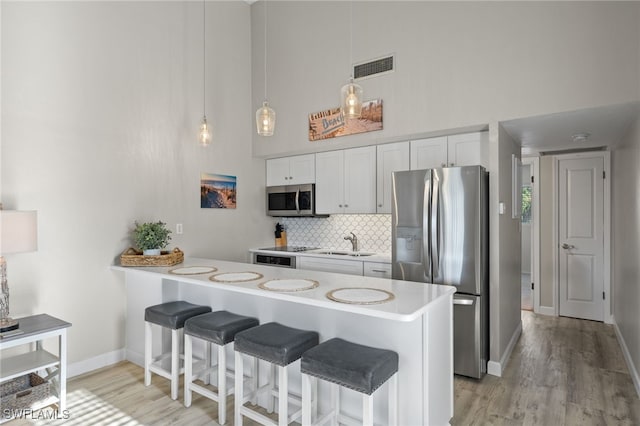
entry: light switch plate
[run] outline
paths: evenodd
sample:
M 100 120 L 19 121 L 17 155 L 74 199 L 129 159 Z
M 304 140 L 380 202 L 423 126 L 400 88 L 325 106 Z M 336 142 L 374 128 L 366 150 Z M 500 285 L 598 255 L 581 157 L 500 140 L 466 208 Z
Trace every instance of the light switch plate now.
M 505 204 L 504 202 L 500 202 L 499 205 L 499 214 L 501 215 L 505 214 Z

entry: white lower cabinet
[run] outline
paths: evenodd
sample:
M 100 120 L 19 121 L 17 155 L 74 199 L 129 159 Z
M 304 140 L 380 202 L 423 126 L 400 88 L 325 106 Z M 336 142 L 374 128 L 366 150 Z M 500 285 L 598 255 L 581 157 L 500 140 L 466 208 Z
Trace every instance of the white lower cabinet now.
M 363 275 L 363 261 L 356 261 L 326 258 L 299 256 L 298 259 L 298 269 L 318 271 L 342 273 L 352 275 Z
M 392 278 L 391 268 L 391 264 L 387 263 L 375 262 L 363 262 L 363 276 L 386 278 Z

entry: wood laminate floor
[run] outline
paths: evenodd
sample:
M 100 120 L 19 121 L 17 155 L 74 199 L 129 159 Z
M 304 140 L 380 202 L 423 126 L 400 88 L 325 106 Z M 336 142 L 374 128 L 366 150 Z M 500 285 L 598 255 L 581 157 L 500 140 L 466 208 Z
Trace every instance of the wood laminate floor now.
M 502 377 L 487 376 L 480 381 L 455 377 L 455 413 L 451 425 L 640 425 L 640 404 L 612 327 L 601 323 L 565 318 L 546 317 L 523 311 L 523 332 Z M 127 361 L 74 378 L 68 382 L 68 419 L 15 419 L 9 426 L 30 425 L 188 425 L 217 425 L 217 404 L 194 393 L 192 406 L 187 409 L 182 403 L 182 394 L 178 401 L 170 400 L 169 381 L 154 375 L 151 387 L 145 388 L 143 382 L 143 369 Z M 227 425 L 233 424 L 233 398 L 229 398 Z M 244 425 L 255 425 L 250 421 L 245 419 Z
M 480 381 L 455 377 L 455 413 L 452 425 L 581 425 L 640 425 L 640 402 L 612 326 L 597 322 L 568 318 L 537 315 L 528 311 L 522 311 L 523 331 L 504 372 L 504 377 L 486 376 Z

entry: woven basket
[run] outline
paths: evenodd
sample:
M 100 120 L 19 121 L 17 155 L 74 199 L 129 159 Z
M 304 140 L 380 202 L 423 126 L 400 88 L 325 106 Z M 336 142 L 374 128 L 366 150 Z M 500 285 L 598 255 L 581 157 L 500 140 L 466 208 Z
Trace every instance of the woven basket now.
M 35 373 L 31 373 L 0 384 L 0 405 L 3 409 L 14 410 L 26 409 L 37 403 L 46 399 L 50 396 L 50 383 Z
M 179 248 L 175 248 L 172 252 L 166 251 L 162 251 L 160 255 L 148 256 L 141 254 L 143 253 L 132 248 L 128 248 L 120 257 L 121 265 L 124 266 L 172 266 L 184 262 L 184 253 Z

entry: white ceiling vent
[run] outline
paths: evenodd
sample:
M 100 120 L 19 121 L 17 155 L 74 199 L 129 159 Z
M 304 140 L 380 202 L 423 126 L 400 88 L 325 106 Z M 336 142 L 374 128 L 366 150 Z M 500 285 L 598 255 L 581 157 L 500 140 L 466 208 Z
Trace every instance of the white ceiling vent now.
M 394 71 L 395 61 L 395 55 L 384 56 L 367 62 L 354 65 L 353 74 L 355 80 L 378 76 L 390 73 Z

